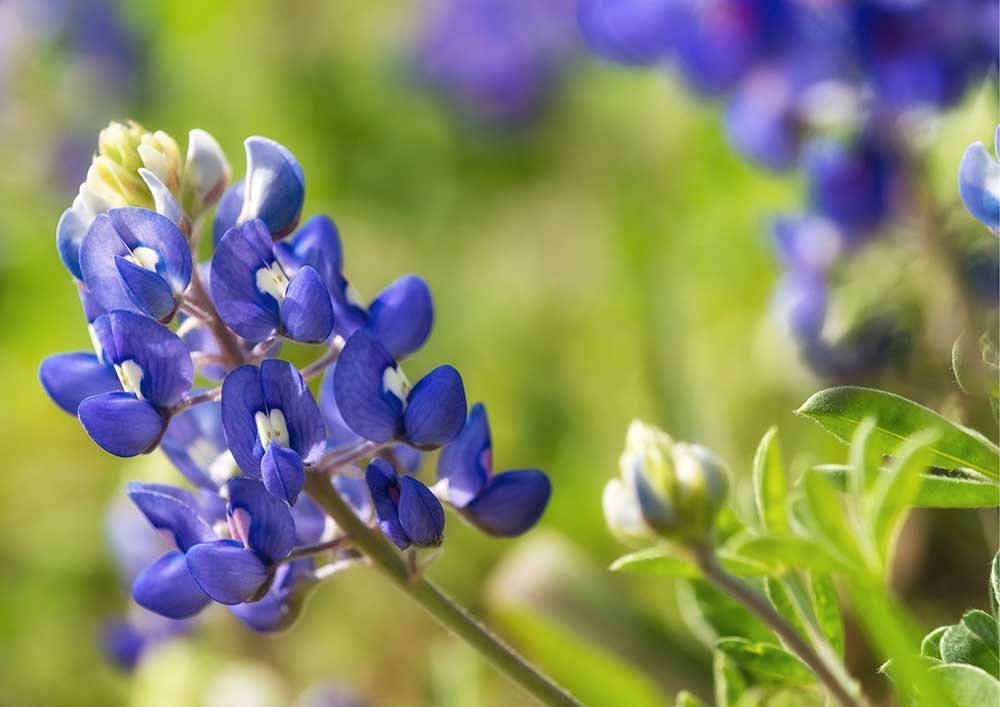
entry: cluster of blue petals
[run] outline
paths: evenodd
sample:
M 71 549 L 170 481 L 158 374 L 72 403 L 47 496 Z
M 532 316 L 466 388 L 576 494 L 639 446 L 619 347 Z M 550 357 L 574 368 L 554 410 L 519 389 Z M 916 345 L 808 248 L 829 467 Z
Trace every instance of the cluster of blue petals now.
M 299 225 L 305 193 L 304 175 L 293 154 L 272 140 L 256 137 L 246 140 L 247 175 L 221 195 L 212 226 L 213 256 L 199 264 L 191 221 L 157 177 L 144 174 L 159 208 L 114 207 L 85 224 L 69 209 L 57 228 L 58 249 L 79 291 L 94 350 L 51 355 L 42 362 L 38 377 L 57 406 L 78 418 L 88 435 L 107 452 L 124 458 L 161 449 L 187 482 L 182 486 L 153 483 L 129 483 L 126 495 L 163 540 L 154 558 L 130 529 L 112 538 L 120 555 L 143 560 L 130 570 L 132 596 L 140 606 L 166 619 L 184 622 L 213 602 L 226 605 L 241 622 L 258 631 L 279 630 L 294 621 L 308 591 L 334 567 L 349 566 L 358 556 L 333 522 L 303 490 L 307 474 L 324 475 L 363 521 L 377 527 L 401 549 L 438 546 L 443 540 L 446 502 L 473 525 L 496 537 L 518 535 L 538 522 L 551 491 L 547 477 L 538 470 L 492 474 L 484 408 L 477 404 L 469 418 L 463 379 L 451 365 L 433 367 L 412 386 L 400 363 L 424 345 L 434 324 L 430 287 L 416 275 L 404 275 L 366 302 L 344 276 L 340 236 L 332 220 L 320 214 Z M 127 665 L 154 634 L 125 623 L 108 626 L 108 650 Z M 320 357 L 303 371 L 277 356 L 285 339 L 315 346 Z M 426 452 L 444 448 L 434 489 L 415 478 Z M 304 374 L 323 374 L 317 401 Z
M 845 379 L 874 372 L 891 362 L 891 354 L 905 344 L 906 329 L 884 314 L 875 313 L 835 342 L 823 336 L 831 295 L 831 271 L 912 205 L 913 148 L 907 127 L 923 116 L 955 105 L 975 83 L 996 70 L 1000 48 L 997 32 L 998 4 L 992 0 L 809 2 L 805 0 L 579 0 L 579 27 L 591 49 L 608 60 L 632 66 L 675 67 L 686 86 L 701 97 L 723 101 L 725 128 L 731 145 L 752 163 L 773 171 L 800 170 L 806 181 L 806 205 L 802 213 L 779 217 L 773 226 L 775 246 L 785 270 L 775 302 L 801 346 L 805 361 L 822 376 Z M 980 144 L 967 154 L 960 179 L 963 197 L 974 215 L 993 229 L 998 220 L 996 177 L 991 190 L 982 187 L 995 162 Z M 992 284 L 997 282 L 1000 265 L 994 252 L 983 265 Z

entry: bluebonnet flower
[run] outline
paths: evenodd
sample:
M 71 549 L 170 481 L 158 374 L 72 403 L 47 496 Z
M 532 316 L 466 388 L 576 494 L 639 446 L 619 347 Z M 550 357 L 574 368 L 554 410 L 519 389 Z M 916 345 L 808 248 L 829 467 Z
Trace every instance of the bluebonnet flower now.
M 157 444 L 166 429 L 171 411 L 191 388 L 193 377 L 193 367 L 187 349 L 179 338 L 166 327 L 152 319 L 132 312 L 117 310 L 97 317 L 93 325 L 96 338 L 101 348 L 101 355 L 112 365 L 118 376 L 122 390 L 107 392 L 86 398 L 79 404 L 78 415 L 88 434 L 105 450 L 117 456 L 132 456 L 149 451 Z
M 315 268 L 304 264 L 291 278 L 283 269 L 275 254 L 271 236 L 264 222 L 257 218 L 229 230 L 218 244 L 212 259 L 210 285 L 213 299 L 221 317 L 232 330 L 248 341 L 260 342 L 279 334 L 302 342 L 319 342 L 325 340 L 333 330 L 334 314 L 329 292 Z
M 551 492 L 551 485 L 547 476 L 541 470 L 529 469 L 507 471 L 494 475 L 493 470 L 491 433 L 485 408 L 480 402 L 473 407 L 461 432 L 442 452 L 438 464 L 439 492 L 471 523 L 488 534 L 499 536 L 514 536 L 522 534 L 535 525 L 546 508 Z
M 960 195 L 966 207 L 975 218 L 985 225 L 996 235 L 1000 236 L 1000 163 L 995 155 L 1000 154 L 1000 125 L 995 131 L 994 155 L 990 154 L 981 142 L 976 141 L 968 147 L 961 160 L 958 179 Z
M 461 430 L 466 414 L 466 399 L 461 377 L 453 367 L 445 365 L 437 367 L 411 387 L 403 371 L 385 348 L 365 330 L 358 330 L 347 342 L 338 360 L 334 377 L 334 393 L 345 423 L 358 435 L 373 442 L 403 441 L 419 449 L 433 449 L 451 441 Z
M 523 0 L 513 3 L 502 0 L 439 0 L 430 7 L 422 21 L 414 52 L 415 71 L 420 79 L 451 101 L 467 116 L 479 122 L 498 124 L 513 124 L 531 117 L 538 111 L 565 71 L 575 51 L 574 6 L 572 0 Z
M 222 387 L 222 420 L 227 443 L 236 462 L 246 475 L 262 479 L 267 489 L 277 497 L 294 504 L 304 482 L 304 465 L 316 462 L 326 446 L 326 435 L 320 410 L 299 371 L 288 362 L 272 359 L 261 363 L 260 367 L 247 365 L 230 372 Z
M 172 418 L 160 445 L 162 451 L 185 478 L 199 488 L 215 492 L 230 478 L 238 473 L 239 468 L 228 447 L 222 421 L 222 405 L 218 402 L 211 402 L 190 408 Z
M 809 199 L 813 210 L 844 228 L 857 233 L 878 225 L 889 215 L 898 172 L 891 153 L 871 139 L 849 144 L 823 140 L 812 142 L 806 155 L 805 170 L 809 186 Z
M 676 33 L 682 29 L 678 24 L 677 0 L 580 0 L 577 10 L 580 29 L 591 48 L 600 55 L 617 62 L 635 65 L 648 65 L 665 59 L 673 49 Z
M 405 550 L 411 546 L 422 547 L 433 547 L 441 544 L 445 520 L 444 511 L 440 502 L 430 489 L 414 477 L 406 475 L 400 477 L 390 463 L 380 458 L 375 458 L 369 463 L 365 475 L 380 529 L 399 549 Z

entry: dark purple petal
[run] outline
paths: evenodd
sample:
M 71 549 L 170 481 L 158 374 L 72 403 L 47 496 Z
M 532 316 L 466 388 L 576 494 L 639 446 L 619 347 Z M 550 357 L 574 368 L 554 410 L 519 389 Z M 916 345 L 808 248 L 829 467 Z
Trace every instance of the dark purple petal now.
M 376 442 L 383 442 L 394 438 L 402 431 L 403 415 L 403 401 L 385 387 L 385 370 L 397 367 L 389 353 L 366 331 L 360 329 L 347 342 L 339 357 L 334 376 L 334 391 L 343 419 L 354 432 L 366 439 Z
M 291 511 L 296 531 L 296 546 L 311 545 L 320 542 L 326 528 L 326 514 L 308 495 L 300 494 L 297 501 Z
M 216 401 L 195 406 L 172 418 L 160 447 L 170 460 L 187 479 L 197 486 L 215 491 L 224 479 L 229 478 L 236 470 L 233 458 L 228 452 L 221 416 L 221 404 Z
M 333 332 L 334 314 L 328 290 L 316 270 L 310 266 L 303 266 L 290 281 L 280 308 L 280 316 L 289 337 L 296 341 L 317 343 L 326 339 Z
M 148 402 L 137 399 L 133 394 L 122 392 L 109 392 L 82 400 L 78 410 L 78 416 L 85 429 L 92 439 L 107 452 L 120 457 L 130 457 L 150 451 L 160 436 L 166 424 L 166 420 L 160 412 Z
M 260 478 L 260 463 L 264 450 L 258 435 L 255 417 L 257 412 L 266 411 L 259 369 L 251 365 L 244 365 L 230 372 L 223 383 L 221 401 L 221 417 L 227 444 L 237 464 L 244 473 Z
M 423 458 L 423 453 L 416 449 L 405 444 L 401 443 L 394 446 L 388 451 L 396 467 L 401 473 L 416 474 L 420 468 Z
M 109 620 L 102 626 L 101 635 L 101 643 L 105 654 L 114 665 L 122 670 L 129 671 L 133 670 L 151 642 L 149 636 L 137 627 L 122 619 Z
M 295 543 L 295 526 L 288 503 L 269 493 L 261 481 L 244 477 L 237 477 L 229 481 L 226 486 L 229 500 L 228 515 L 240 526 L 245 519 L 249 522 L 245 537 L 239 538 L 266 562 L 275 563 L 287 557 Z M 246 514 L 246 518 L 241 517 L 241 512 Z
M 483 493 L 464 508 L 463 515 L 472 523 L 490 535 L 510 537 L 518 535 L 528 530 L 539 520 L 545 509 L 551 494 L 551 485 L 547 476 L 539 470 L 515 470 L 496 475 Z
M 114 256 L 112 260 L 117 271 L 125 292 L 137 311 L 147 314 L 160 321 L 169 321 L 176 308 L 174 296 L 168 283 L 155 272 L 135 264 L 121 256 Z
M 117 376 L 112 368 L 102 363 L 95 354 L 88 352 L 71 352 L 52 355 L 43 360 L 39 368 L 39 379 L 46 392 L 56 405 L 66 412 L 76 416 L 80 402 L 88 397 L 121 389 Z
M 181 489 L 158 484 L 147 484 L 132 482 L 126 487 L 126 493 L 154 528 L 162 533 L 167 532 L 179 550 L 186 552 L 191 546 L 213 540 L 217 537 L 208 523 L 197 512 L 197 502 L 191 494 Z
M 265 451 L 261 464 L 261 475 L 263 482 L 269 493 L 291 504 L 295 504 L 305 480 L 303 460 L 297 452 L 272 442 Z
M 353 445 L 362 439 L 345 423 L 336 400 L 334 384 L 336 363 L 328 368 L 320 384 L 319 401 L 320 408 L 327 432 L 327 449 Z
M 457 370 L 445 364 L 434 369 L 416 384 L 409 395 L 404 417 L 404 437 L 407 442 L 420 449 L 433 449 L 449 442 L 459 434 L 464 424 L 467 410 L 465 392 L 461 377 Z
M 103 349 L 103 357 L 118 366 L 131 360 L 142 372 L 138 393 L 144 400 L 161 409 L 167 409 L 176 405 L 191 388 L 194 374 L 190 355 L 182 340 L 168 328 L 148 317 L 131 312 L 118 310 L 100 316 L 93 324 L 95 334 Z
M 378 294 L 369 307 L 369 330 L 394 358 L 401 359 L 417 351 L 426 341 L 430 334 L 433 323 L 433 305 L 430 290 L 425 281 L 414 275 L 404 275 L 396 280 Z
M 243 623 L 255 631 L 264 632 L 272 632 L 286 629 L 292 625 L 300 614 L 309 590 L 317 584 L 314 574 L 314 565 L 312 559 L 302 559 L 278 567 L 272 584 L 265 596 L 258 601 L 240 604 L 230 607 L 230 611 Z
M 289 440 L 288 446 L 298 452 L 305 463 L 312 463 L 317 460 L 325 448 L 326 436 L 322 415 L 312 394 L 297 368 L 286 361 L 275 359 L 269 359 L 262 362 L 260 368 L 260 379 L 264 400 L 268 410 L 280 409 L 287 425 Z
M 422 547 L 436 546 L 441 543 L 445 520 L 444 511 L 439 500 L 424 484 L 411 476 L 403 476 L 399 481 L 400 488 L 399 507 L 399 524 L 415 546 Z
M 236 540 L 218 540 L 193 546 L 186 554 L 187 568 L 201 590 L 215 601 L 229 605 L 241 603 L 252 597 L 262 589 L 268 581 L 270 570 L 255 553 L 245 548 Z
M 229 187 L 223 195 L 217 207 L 213 222 L 213 246 L 217 246 L 227 231 L 235 226 L 243 206 L 244 190 L 244 180 L 240 180 Z
M 240 223 L 254 218 L 262 220 L 273 237 L 277 239 L 293 230 L 297 224 L 304 200 L 305 181 L 303 172 L 292 153 L 275 141 L 254 135 L 244 142 L 247 159 L 247 173 L 244 189 L 244 202 L 239 218 Z
M 263 341 L 273 335 L 280 327 L 279 302 L 276 297 L 261 290 L 258 286 L 258 275 L 262 280 L 270 277 L 267 268 L 280 268 L 274 256 L 270 235 L 261 221 L 254 220 L 227 231 L 217 247 L 211 262 L 210 287 L 213 299 L 221 317 L 234 332 L 248 341 L 257 342 Z
M 156 252 L 160 259 L 155 271 L 167 281 L 174 292 L 180 294 L 187 288 L 191 278 L 193 263 L 189 244 L 181 231 L 167 218 L 152 210 L 132 207 L 111 209 L 107 214 L 115 229 L 129 248 L 146 247 Z
M 390 464 L 382 459 L 376 458 L 371 461 L 367 468 L 365 477 L 371 496 L 380 529 L 400 550 L 405 550 L 410 546 L 411 542 L 400 522 L 398 505 L 400 493 L 400 487 L 394 471 Z
M 492 473 L 492 459 L 491 438 L 487 414 L 484 406 L 478 402 L 472 408 L 464 427 L 458 436 L 442 450 L 438 464 L 438 480 L 447 480 L 448 501 L 457 508 L 463 508 L 477 496 L 489 483 Z
M 132 596 L 139 605 L 153 612 L 171 619 L 184 619 L 195 615 L 208 605 L 210 599 L 193 578 L 186 563 L 184 554 L 178 551 L 172 551 L 162 556 L 139 575 L 132 586 Z

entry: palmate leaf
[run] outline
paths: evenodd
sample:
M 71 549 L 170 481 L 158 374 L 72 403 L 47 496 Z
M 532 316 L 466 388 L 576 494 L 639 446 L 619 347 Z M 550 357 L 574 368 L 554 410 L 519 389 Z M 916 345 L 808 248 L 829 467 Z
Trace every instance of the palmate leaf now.
M 781 456 L 777 427 L 771 427 L 764 435 L 756 451 L 753 463 L 753 477 L 755 502 L 758 520 L 761 526 L 773 534 L 781 534 L 789 532 L 789 523 L 786 510 L 787 492 L 787 482 Z
M 844 442 L 849 442 L 855 430 L 868 417 L 874 417 L 877 421 L 868 441 L 882 454 L 888 454 L 904 440 L 926 429 L 939 430 L 940 436 L 931 448 L 931 464 L 946 469 L 971 469 L 991 479 L 1000 479 L 1000 448 L 981 434 L 950 421 L 929 409 L 895 394 L 867 388 L 845 386 L 820 391 L 808 399 L 797 412 L 817 422 L 829 432 Z
M 1000 506 L 1000 484 L 967 475 L 963 476 L 946 476 L 932 470 L 923 474 L 923 481 L 918 492 L 912 501 L 912 506 L 927 508 L 990 508 Z M 824 464 L 811 467 L 824 474 L 835 487 L 841 490 L 847 490 L 850 469 L 847 465 Z M 885 469 L 881 469 L 879 475 L 887 473 Z
M 759 681 L 784 685 L 799 686 L 809 685 L 815 682 L 814 675 L 806 665 L 797 657 L 776 645 L 765 643 L 756 643 L 742 638 L 728 637 L 719 640 L 716 644 L 716 649 L 729 657 L 742 669 Z
M 963 663 L 981 668 L 996 678 L 1000 677 L 1000 650 L 997 645 L 1000 641 L 996 618 L 980 610 L 968 611 L 960 623 L 949 627 L 941 634 L 939 645 L 939 652 L 941 660 L 946 663 Z
M 947 694 L 951 699 L 951 703 L 957 707 L 982 707 L 1000 704 L 1000 681 L 985 671 L 977 667 L 963 664 L 943 664 L 932 667 L 930 671 L 938 680 Z

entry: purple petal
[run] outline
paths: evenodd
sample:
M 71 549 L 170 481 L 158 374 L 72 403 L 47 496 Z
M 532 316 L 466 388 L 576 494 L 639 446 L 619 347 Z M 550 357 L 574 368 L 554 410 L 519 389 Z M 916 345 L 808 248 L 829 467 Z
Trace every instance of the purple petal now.
M 445 520 L 444 511 L 439 500 L 424 484 L 411 476 L 404 476 L 400 479 L 399 516 L 399 524 L 415 546 L 422 547 L 436 546 L 441 543 Z
M 168 321 L 172 316 L 176 308 L 174 296 L 168 283 L 155 272 L 130 262 L 123 257 L 115 255 L 112 259 L 125 292 L 137 311 L 147 314 L 160 321 Z
M 404 415 L 405 440 L 419 449 L 433 449 L 453 440 L 463 428 L 467 410 L 465 392 L 460 374 L 453 367 L 445 365 L 436 368 L 418 382 L 409 395 L 408 402 Z
M 369 489 L 380 529 L 400 550 L 405 550 L 411 545 L 411 541 L 400 523 L 398 503 L 401 490 L 394 471 L 390 464 L 383 459 L 377 458 L 371 461 L 366 470 L 365 479 Z
M 329 292 L 315 269 L 310 266 L 303 266 L 296 274 L 290 282 L 280 307 L 281 320 L 290 337 L 296 341 L 317 343 L 326 339 L 333 331 L 334 315 Z
M 671 49 L 671 42 L 675 29 L 674 0 L 581 0 L 578 5 L 578 20 L 581 32 L 588 45 L 597 53 L 613 61 L 633 65 L 648 65 L 663 59 Z
M 229 454 L 222 425 L 220 402 L 211 402 L 190 408 L 172 418 L 160 448 L 184 476 L 194 484 L 205 489 L 216 490 L 223 474 L 228 478 L 232 473 L 234 464 Z
M 260 379 L 260 371 L 256 366 L 244 365 L 230 372 L 223 383 L 221 401 L 221 417 L 227 444 L 237 464 L 244 473 L 256 477 L 260 477 L 260 464 L 264 449 L 258 436 L 255 417 L 258 412 L 267 411 Z
M 296 546 L 300 546 L 316 544 L 321 540 L 326 528 L 326 513 L 307 495 L 301 493 L 291 511 L 296 531 Z
M 173 619 L 184 619 L 195 615 L 208 605 L 210 599 L 192 577 L 185 560 L 185 555 L 178 551 L 172 551 L 162 556 L 139 575 L 132 586 L 132 595 L 139 605 L 162 616 Z
M 102 363 L 95 354 L 88 352 L 71 352 L 52 355 L 43 360 L 39 368 L 39 379 L 46 392 L 56 405 L 66 412 L 76 416 L 80 402 L 88 397 L 121 389 L 117 376 L 112 368 Z
M 349 503 L 358 517 L 367 522 L 371 518 L 373 511 L 373 503 L 366 479 L 355 478 L 342 474 L 337 474 L 332 478 L 331 483 L 345 501 Z
M 210 287 L 213 299 L 221 317 L 234 332 L 248 341 L 257 342 L 263 341 L 273 335 L 280 326 L 279 302 L 273 295 L 265 293 L 258 286 L 258 273 L 263 279 L 269 276 L 261 271 L 267 268 L 277 267 L 270 236 L 261 221 L 254 220 L 229 230 L 218 244 L 211 262 Z
M 290 507 L 285 501 L 269 493 L 261 481 L 244 477 L 237 477 L 227 482 L 228 498 L 228 513 L 231 517 L 243 510 L 249 517 L 249 528 L 245 541 L 249 548 L 257 552 L 263 560 L 275 563 L 285 558 L 291 551 L 295 543 L 295 529 Z
M 297 224 L 303 206 L 305 185 L 303 173 L 294 156 L 285 147 L 270 139 L 254 136 L 244 142 L 247 159 L 247 173 L 244 189 L 244 200 L 239 219 L 241 223 L 251 219 L 261 219 L 273 237 L 277 239 L 293 230 Z
M 166 421 L 159 411 L 149 403 L 138 399 L 133 394 L 122 392 L 111 392 L 87 398 L 80 403 L 77 416 L 92 439 L 107 452 L 120 457 L 130 457 L 150 451 L 162 434 Z
M 425 281 L 414 275 L 404 275 L 385 288 L 375 299 L 369 307 L 369 320 L 368 327 L 375 337 L 395 359 L 401 359 L 417 351 L 426 341 L 430 334 L 433 322 L 433 304 L 430 291 Z
M 375 442 L 383 442 L 395 438 L 402 429 L 403 417 L 403 401 L 385 388 L 384 377 L 387 369 L 394 368 L 396 364 L 388 352 L 367 331 L 359 330 L 347 342 L 339 357 L 334 376 L 334 391 L 343 419 L 356 434 Z
M 269 410 L 280 409 L 285 419 L 290 439 L 288 446 L 298 452 L 305 463 L 311 463 L 317 460 L 325 448 L 326 442 L 326 435 L 322 417 L 318 406 L 312 394 L 297 368 L 286 361 L 275 359 L 269 359 L 262 362 L 260 368 L 260 378 L 265 404 Z
M 313 267 L 320 275 L 326 286 L 330 288 L 339 281 L 342 265 L 342 252 L 340 240 L 336 225 L 328 216 L 320 214 L 312 217 L 301 226 L 291 239 L 278 242 L 275 246 L 276 252 L 283 264 L 294 270 L 307 265 Z
M 75 278 L 82 281 L 83 275 L 80 264 L 80 256 L 81 244 L 90 224 L 89 218 L 86 214 L 84 209 L 75 202 L 73 206 L 65 210 L 58 221 L 56 232 L 57 248 L 62 262 Z
M 269 493 L 291 504 L 295 504 L 304 484 L 305 479 L 303 462 L 301 456 L 296 452 L 273 442 L 268 447 L 263 456 L 261 464 L 261 475 L 263 482 Z
M 168 532 L 179 550 L 185 552 L 193 545 L 213 540 L 217 537 L 213 530 L 197 512 L 197 502 L 191 494 L 181 489 L 158 484 L 147 484 L 132 482 L 126 487 L 126 493 L 155 529 Z
M 243 547 L 242 543 L 232 540 L 218 540 L 193 546 L 186 554 L 187 568 L 201 590 L 216 602 L 229 605 L 241 603 L 251 598 L 265 586 L 269 577 L 269 569 L 255 553 Z
M 104 357 L 116 365 L 131 361 L 142 371 L 139 393 L 144 400 L 161 409 L 174 407 L 191 388 L 194 374 L 190 355 L 182 340 L 168 328 L 148 317 L 131 312 L 118 310 L 110 312 L 98 318 L 93 325 L 96 336 L 102 347 Z
M 213 246 L 217 246 L 227 231 L 235 226 L 243 206 L 244 194 L 244 180 L 240 180 L 229 187 L 224 193 L 218 205 L 213 222 Z
M 168 218 L 148 209 L 128 207 L 110 210 L 107 214 L 115 229 L 130 248 L 142 246 L 152 249 L 159 255 L 160 260 L 155 270 L 168 282 L 174 292 L 180 294 L 187 288 L 191 278 L 193 262 L 189 245 L 182 232 Z
M 975 142 L 968 147 L 961 160 L 958 179 L 960 195 L 970 213 L 983 224 L 993 229 L 1000 229 L 1000 162 L 990 154 L 981 142 Z
M 492 474 L 492 456 L 490 431 L 486 410 L 480 402 L 472 407 L 467 421 L 460 434 L 442 450 L 438 464 L 438 480 L 447 479 L 448 501 L 457 508 L 462 509 L 477 496 L 489 482 Z
M 472 523 L 490 535 L 510 537 L 518 535 L 528 530 L 539 520 L 545 509 L 551 493 L 551 485 L 547 476 L 539 470 L 515 470 L 496 475 L 484 492 L 464 508 L 463 515 Z
M 327 449 L 356 444 L 361 438 L 345 423 L 336 400 L 334 384 L 336 363 L 328 368 L 320 384 L 319 405 L 327 432 Z
M 314 574 L 314 562 L 310 559 L 303 559 L 283 565 L 277 568 L 273 582 L 267 593 L 258 601 L 240 604 L 230 607 L 230 611 L 243 623 L 255 631 L 264 632 L 272 632 L 286 629 L 292 625 L 299 616 L 308 592 L 317 583 Z

